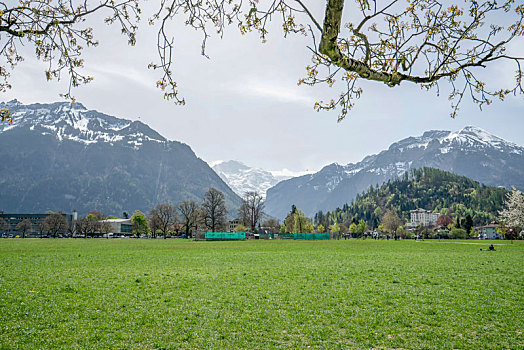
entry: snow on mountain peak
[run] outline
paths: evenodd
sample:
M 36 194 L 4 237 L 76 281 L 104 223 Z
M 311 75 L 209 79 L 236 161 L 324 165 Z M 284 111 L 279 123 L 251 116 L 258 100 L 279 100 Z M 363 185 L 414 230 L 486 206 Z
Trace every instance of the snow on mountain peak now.
M 451 132 L 445 137 L 439 140 L 443 144 L 455 144 L 464 145 L 466 144 L 471 146 L 495 148 L 501 151 L 507 150 L 514 153 L 521 153 L 523 148 L 494 135 L 481 128 L 473 126 L 467 126 L 455 132 Z
M 284 181 L 267 191 L 266 213 L 283 219 L 292 204 L 302 209 L 308 216 L 312 216 L 320 210 L 324 211 L 342 207 L 371 186 L 379 185 L 403 175 L 411 169 L 426 167 L 436 168 L 466 176 L 485 184 L 508 187 L 512 185 L 524 186 L 524 147 L 506 141 L 478 127 L 467 126 L 455 132 L 439 130 L 428 131 L 419 136 L 408 137 L 393 144 L 387 149 L 375 155 L 369 156 L 356 163 L 351 163 L 342 168 L 335 163 L 325 166 L 318 172 L 307 177 L 301 177 Z
M 523 150 L 523 147 L 507 141 L 488 132 L 478 127 L 472 126 L 466 126 L 457 131 L 434 130 L 425 132 L 421 136 L 413 137 L 409 137 L 392 144 L 388 150 L 396 150 L 402 152 L 407 150 L 420 149 L 424 150 L 430 147 L 440 148 L 441 153 L 448 153 L 453 147 L 474 146 L 472 147 L 493 148 L 502 151 L 507 151 L 520 154 Z
M 241 162 L 232 160 L 230 161 L 224 161 L 212 166 L 213 170 L 228 184 L 235 193 L 242 197 L 246 192 L 255 191 L 259 192 L 262 196 L 266 196 L 266 190 L 275 185 L 279 182 L 290 177 L 291 176 L 275 176 L 269 171 L 258 168 L 253 168 L 246 165 Z
M 166 142 L 166 139 L 143 123 L 114 117 L 92 110 L 88 110 L 82 103 L 59 102 L 48 104 L 37 104 L 24 105 L 15 99 L 6 103 L 0 103 L 0 107 L 9 109 L 13 118 L 13 125 L 0 125 L 0 133 L 16 128 L 27 128 L 34 132 L 56 135 L 58 140 L 68 140 L 83 143 L 87 145 L 99 142 L 125 142 L 128 146 L 136 148 L 142 145 L 144 141 Z

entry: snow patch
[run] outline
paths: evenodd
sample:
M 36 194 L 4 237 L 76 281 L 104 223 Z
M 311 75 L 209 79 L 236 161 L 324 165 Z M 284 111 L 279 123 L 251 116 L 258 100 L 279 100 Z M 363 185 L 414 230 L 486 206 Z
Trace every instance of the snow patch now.
M 13 128 L 25 126 L 31 131 L 39 130 L 43 135 L 54 134 L 59 141 L 69 140 L 85 144 L 92 144 L 98 142 L 112 143 L 122 141 L 128 141 L 127 143 L 136 147 L 140 146 L 149 141 L 158 143 L 162 143 L 166 141 L 155 134 L 147 135 L 142 132 L 135 132 L 128 135 L 124 129 L 130 126 L 133 122 L 126 120 L 104 115 L 95 111 L 89 111 L 84 106 L 79 103 L 55 103 L 47 105 L 38 104 L 28 105 L 24 105 L 18 104 L 12 108 L 13 124 L 5 127 L 0 126 L 0 133 L 7 131 Z
M 269 171 L 273 176 L 283 178 L 289 178 L 312 174 L 316 173 L 317 171 L 310 170 L 308 169 L 304 171 L 293 171 L 289 169 L 285 168 L 284 168 L 280 170 L 269 170 Z

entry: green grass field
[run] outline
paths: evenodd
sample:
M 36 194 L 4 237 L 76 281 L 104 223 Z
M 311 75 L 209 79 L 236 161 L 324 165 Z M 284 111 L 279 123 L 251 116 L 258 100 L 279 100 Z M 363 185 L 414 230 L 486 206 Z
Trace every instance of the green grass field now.
M 78 348 L 83 349 L 200 349 L 210 348 L 245 349 L 289 348 L 294 349 L 398 348 L 411 349 L 524 349 L 524 242 L 496 242 L 497 252 L 479 252 L 488 245 L 429 243 L 362 240 L 334 241 L 276 241 L 203 242 L 182 240 L 42 240 L 2 239 L 0 243 L 0 349 Z

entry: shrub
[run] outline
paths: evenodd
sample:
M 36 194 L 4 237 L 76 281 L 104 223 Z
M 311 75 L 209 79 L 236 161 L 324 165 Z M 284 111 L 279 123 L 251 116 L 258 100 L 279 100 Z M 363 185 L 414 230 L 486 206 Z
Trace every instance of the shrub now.
M 452 238 L 459 239 L 463 239 L 468 238 L 468 236 L 466 230 L 459 228 L 453 228 L 450 232 L 451 239 Z

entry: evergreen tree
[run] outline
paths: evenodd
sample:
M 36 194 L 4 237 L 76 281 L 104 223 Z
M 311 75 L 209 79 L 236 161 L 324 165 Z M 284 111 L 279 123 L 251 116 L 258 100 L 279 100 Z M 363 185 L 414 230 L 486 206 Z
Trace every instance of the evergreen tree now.
M 467 214 L 465 220 L 464 228 L 468 236 L 470 234 L 471 230 L 473 227 L 473 222 L 472 218 L 470 214 Z
M 407 181 L 405 176 L 395 180 L 391 180 L 377 188 L 370 188 L 349 205 L 345 205 L 332 211 L 323 212 L 322 216 L 326 218 L 325 227 L 337 222 L 342 222 L 349 226 L 353 222 L 358 225 L 357 218 L 365 221 L 368 226 L 376 227 L 382 219 L 382 215 L 389 210 L 396 211 L 402 220 L 409 220 L 409 210 L 422 208 L 449 215 L 458 220 L 456 227 L 464 227 L 460 220 L 469 214 L 473 225 L 485 224 L 497 219 L 498 213 L 503 207 L 503 203 L 507 190 L 483 185 L 466 177 L 457 175 L 437 169 L 427 168 L 409 170 Z
M 457 216 L 456 219 L 455 228 L 460 229 L 461 227 L 461 221 L 459 216 Z

